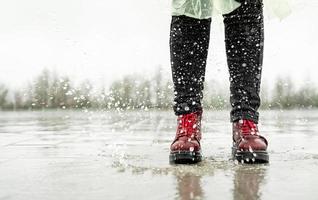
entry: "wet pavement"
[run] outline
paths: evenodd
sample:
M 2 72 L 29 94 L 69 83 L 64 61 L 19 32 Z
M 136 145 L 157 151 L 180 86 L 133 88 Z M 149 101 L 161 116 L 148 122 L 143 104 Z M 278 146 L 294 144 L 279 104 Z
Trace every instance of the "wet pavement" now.
M 0 112 L 0 200 L 11 199 L 61 199 L 65 200 L 78 199 L 105 199 L 109 200 L 130 199 L 231 199 L 238 200 L 269 199 L 318 199 L 317 185 L 318 181 L 318 110 L 304 110 L 302 111 L 260 111 L 261 116 L 259 130 L 269 139 L 270 164 L 264 165 L 244 165 L 231 161 L 231 128 L 228 111 L 204 111 L 203 116 L 202 128 L 203 136 L 202 145 L 204 161 L 197 165 L 183 165 L 173 166 L 168 163 L 169 146 L 174 136 L 177 123 L 172 111 L 106 112 L 95 112 L 65 111 L 53 112 L 49 111 L 29 112 Z

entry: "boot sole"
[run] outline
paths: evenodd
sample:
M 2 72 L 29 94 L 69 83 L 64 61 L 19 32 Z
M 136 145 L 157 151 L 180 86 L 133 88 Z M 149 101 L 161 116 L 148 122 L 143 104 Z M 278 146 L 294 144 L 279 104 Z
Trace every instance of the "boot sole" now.
M 179 151 L 181 152 L 177 151 L 179 152 L 171 152 L 169 156 L 169 160 L 170 164 L 194 164 L 199 162 L 202 161 L 202 156 L 200 152 L 181 151 Z
M 238 150 L 234 147 L 232 147 L 232 155 L 234 160 L 236 160 L 241 163 L 252 164 L 258 164 L 269 163 L 269 156 L 267 151 L 252 151 L 254 152 L 246 151 L 240 151 Z

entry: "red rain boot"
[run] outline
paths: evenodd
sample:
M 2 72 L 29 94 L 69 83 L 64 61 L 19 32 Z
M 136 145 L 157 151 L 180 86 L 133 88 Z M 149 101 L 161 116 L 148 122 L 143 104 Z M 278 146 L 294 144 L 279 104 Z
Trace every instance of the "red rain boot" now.
M 269 156 L 267 150 L 268 143 L 265 137 L 259 135 L 258 127 L 253 121 L 244 119 L 233 123 L 233 143 L 232 152 L 233 158 L 237 160 L 242 163 L 269 163 Z
M 200 131 L 201 126 L 202 110 L 200 110 L 195 112 L 178 116 L 178 125 L 176 135 L 174 140 L 170 148 L 170 153 L 169 160 L 171 164 L 191 164 L 199 162 L 202 160 L 201 149 L 200 145 L 201 133 L 201 129 Z

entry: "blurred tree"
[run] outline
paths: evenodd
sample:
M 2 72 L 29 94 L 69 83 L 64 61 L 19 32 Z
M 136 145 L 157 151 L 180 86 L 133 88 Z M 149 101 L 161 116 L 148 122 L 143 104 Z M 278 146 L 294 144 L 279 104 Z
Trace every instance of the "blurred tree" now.
M 8 91 L 8 87 L 7 89 L 6 86 L 2 84 L 0 84 L 0 109 L 4 109 L 7 103 L 8 103 L 6 98 L 7 98 Z
M 150 91 L 151 85 L 149 80 L 144 80 L 141 84 L 141 88 L 143 88 L 142 102 L 143 106 L 144 107 L 141 107 L 146 109 L 152 107 L 153 103 L 152 105 L 151 98 L 151 89 Z
M 49 97 L 49 71 L 46 69 L 44 69 L 41 73 L 36 79 L 35 83 L 34 84 L 34 90 L 33 99 L 34 107 L 39 108 L 46 108 L 48 107 Z
M 122 91 L 121 98 L 121 107 L 127 109 L 128 109 L 132 108 L 133 104 L 133 88 L 135 87 L 135 83 L 134 78 L 133 76 L 125 76 L 122 81 L 122 88 L 121 93 Z
M 279 77 L 276 81 L 274 89 L 272 103 L 273 107 L 277 107 L 281 109 L 288 108 L 292 108 L 293 105 L 295 105 L 295 99 L 293 98 L 294 94 L 294 88 L 291 79 L 288 77 L 284 79 Z
M 261 89 L 260 93 L 261 103 L 260 108 L 263 109 L 267 109 L 271 108 L 271 104 L 268 90 L 267 84 L 263 81 L 263 83 L 261 85 Z
M 164 109 L 172 109 L 173 97 L 173 89 L 172 82 L 170 81 L 166 81 L 163 85 L 162 89 L 161 90 L 162 97 L 161 100 L 161 108 Z
M 14 96 L 13 109 L 16 110 L 24 108 L 23 95 L 21 92 L 22 91 L 15 91 L 14 94 Z
M 121 108 L 122 106 L 122 98 L 121 93 L 122 95 L 123 91 L 122 85 L 120 80 L 115 80 L 111 85 L 109 91 L 109 96 L 108 100 L 109 102 L 110 108 Z
M 294 96 L 294 99 L 296 104 L 295 106 L 302 108 L 309 108 L 315 106 L 317 102 L 316 101 L 317 93 L 317 89 L 310 85 L 311 84 L 307 84 L 303 86 L 302 86 Z
M 54 79 L 51 89 L 52 93 L 53 91 L 52 105 L 55 108 L 60 108 L 64 109 L 73 107 L 75 103 L 74 102 L 73 100 L 74 90 L 71 85 L 71 81 L 70 81 L 69 77 L 65 76 L 57 79 Z
M 53 73 L 51 77 L 51 82 L 49 90 L 49 107 L 52 108 L 59 108 L 59 98 L 58 100 L 59 92 L 59 85 L 60 81 L 57 74 L 55 73 Z
M 156 69 L 155 75 L 154 76 L 154 80 L 153 78 L 155 85 L 154 83 L 155 100 L 154 107 L 157 107 L 155 108 L 160 109 L 162 106 L 162 100 L 163 96 L 162 94 L 163 90 L 162 85 L 162 67 L 160 66 L 159 65 Z
M 75 95 L 74 99 L 76 99 L 76 103 L 75 107 L 77 108 L 81 108 L 86 109 L 91 107 L 91 92 L 93 88 L 93 87 L 89 80 L 86 80 L 81 83 L 79 88 L 75 90 Z M 70 94 L 69 94 L 67 95 L 72 95 Z

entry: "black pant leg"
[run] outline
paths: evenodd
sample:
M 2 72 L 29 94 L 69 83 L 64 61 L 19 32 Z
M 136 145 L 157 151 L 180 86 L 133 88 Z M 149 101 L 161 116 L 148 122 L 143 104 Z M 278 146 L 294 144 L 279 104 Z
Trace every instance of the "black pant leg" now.
M 203 87 L 205 76 L 205 71 L 209 44 L 211 19 L 197 19 L 185 16 L 172 16 L 170 35 L 170 49 L 171 61 L 172 77 L 174 85 L 174 104 L 173 108 L 176 115 L 184 114 L 196 111 L 203 108 L 201 106 L 201 101 L 203 97 Z
M 263 57 L 264 34 L 263 13 L 263 5 L 262 0 L 237 0 L 242 3 L 241 6 L 230 13 L 223 15 L 223 20 L 225 28 L 225 40 L 227 60 L 230 76 L 230 93 L 231 91 L 230 102 L 232 107 L 231 114 L 231 122 L 241 119 L 250 119 L 257 123 L 258 123 L 259 116 L 258 109 L 260 105 L 260 98 L 259 94 L 260 92 L 261 76 Z

